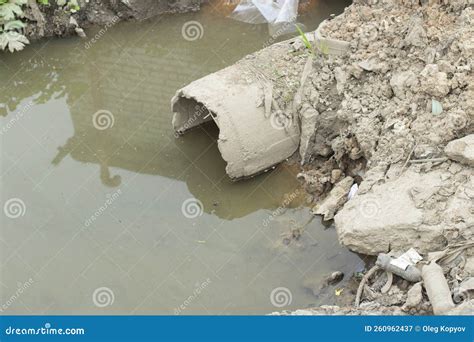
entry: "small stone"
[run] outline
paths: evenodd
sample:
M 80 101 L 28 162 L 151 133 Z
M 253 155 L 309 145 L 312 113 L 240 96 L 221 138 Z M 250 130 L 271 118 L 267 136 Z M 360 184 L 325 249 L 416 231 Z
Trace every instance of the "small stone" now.
M 449 84 L 447 74 L 439 71 L 437 64 L 428 64 L 422 71 L 420 74 L 421 76 L 421 87 L 424 92 L 435 97 L 441 98 L 445 96 L 449 93 Z
M 422 289 L 421 282 L 417 282 L 419 283 L 414 284 L 407 293 L 407 297 L 406 301 L 403 307 L 407 309 L 412 308 L 416 308 L 421 302 L 423 297 L 422 296 Z
M 335 169 L 331 171 L 331 183 L 334 184 L 338 182 L 342 177 L 343 173 L 342 170 L 339 169 Z
M 460 162 L 469 166 L 474 166 L 474 134 L 472 134 L 459 139 L 454 140 L 449 142 L 445 148 L 445 152 L 450 159 Z
M 406 72 L 401 72 L 393 75 L 391 79 L 390 80 L 390 85 L 395 95 L 396 96 L 400 98 L 404 98 L 407 90 L 412 86 L 416 84 L 416 79 L 415 74 L 411 71 L 404 71 Z
M 408 45 L 412 45 L 417 47 L 421 47 L 426 45 L 427 34 L 423 26 L 423 22 L 420 18 L 416 18 L 411 22 L 411 26 L 405 38 L 405 41 Z

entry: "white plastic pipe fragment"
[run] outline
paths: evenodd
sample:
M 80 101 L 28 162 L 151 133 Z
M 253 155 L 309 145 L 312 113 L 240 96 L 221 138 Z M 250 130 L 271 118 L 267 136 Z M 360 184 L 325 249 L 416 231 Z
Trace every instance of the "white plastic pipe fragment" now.
M 430 264 L 423 266 L 422 271 L 422 276 L 425 288 L 429 299 L 433 308 L 434 315 L 441 315 L 446 314 L 455 307 L 455 306 L 451 297 L 451 292 L 446 279 L 444 275 L 441 267 L 435 262 L 431 262 Z

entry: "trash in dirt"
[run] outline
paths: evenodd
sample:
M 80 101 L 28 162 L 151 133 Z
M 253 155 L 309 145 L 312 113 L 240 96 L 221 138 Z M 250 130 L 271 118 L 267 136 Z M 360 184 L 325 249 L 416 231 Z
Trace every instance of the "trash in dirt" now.
M 431 110 L 433 115 L 438 115 L 442 113 L 443 109 L 442 105 L 439 101 L 432 99 L 431 102 Z
M 390 264 L 395 266 L 403 270 L 406 270 L 408 266 L 412 265 L 416 265 L 417 263 L 423 259 L 417 252 L 415 249 L 411 248 L 409 250 L 397 258 L 390 261 Z
M 342 295 L 342 294 L 344 290 L 343 288 L 339 288 L 341 289 L 336 289 L 335 291 L 335 295 L 338 296 Z
M 328 285 L 334 285 L 341 281 L 343 279 L 344 275 L 344 273 L 340 271 L 335 271 L 337 272 L 333 272 L 325 278 L 324 282 Z
M 277 33 L 280 35 L 291 32 L 296 30 L 294 25 L 288 25 L 296 22 L 299 0 L 242 0 L 231 14 L 230 18 L 240 21 L 252 24 L 259 24 L 268 23 L 270 32 Z
M 460 303 L 464 301 L 469 298 L 469 292 L 470 292 L 474 291 L 474 277 L 470 277 L 463 281 L 458 287 L 454 288 L 453 293 L 453 299 L 455 303 Z
M 411 282 L 419 282 L 421 279 L 421 271 L 412 264 L 410 264 L 404 269 L 398 266 L 392 264 L 393 258 L 389 255 L 382 253 L 377 256 L 376 265 L 387 271 L 399 276 Z
M 351 200 L 356 194 L 358 190 L 358 184 L 356 183 L 354 183 L 350 189 L 350 190 L 348 194 L 348 200 Z
M 431 262 L 430 264 L 423 266 L 422 271 L 422 275 L 424 286 L 426 290 L 428 297 L 430 301 L 435 315 L 439 315 L 446 314 L 447 312 L 455 307 L 451 297 L 451 292 L 446 279 L 444 275 L 442 267 L 435 262 Z

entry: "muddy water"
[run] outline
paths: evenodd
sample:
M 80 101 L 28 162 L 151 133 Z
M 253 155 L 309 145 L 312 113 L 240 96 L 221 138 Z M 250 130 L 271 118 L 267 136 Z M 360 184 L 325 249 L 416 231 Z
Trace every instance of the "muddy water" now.
M 0 288 L 2 311 L 12 314 L 263 314 L 283 308 L 289 309 L 334 302 L 334 286 L 314 294 L 302 285 L 310 278 L 316 285 L 330 271 L 341 270 L 348 274 L 362 267 L 361 259 L 338 245 L 334 230 L 323 226 L 318 218 L 312 219 L 304 205 L 304 196 L 295 179 L 296 166 L 282 165 L 271 172 L 243 182 L 231 183 L 225 175 L 225 164 L 218 153 L 215 126 L 205 126 L 181 138 L 175 138 L 171 129 L 169 102 L 175 90 L 193 80 L 231 64 L 248 53 L 258 50 L 270 40 L 266 25 L 252 26 L 225 19 L 208 7 L 199 13 L 158 18 L 142 23 L 124 23 L 112 27 L 95 42 L 73 38 L 36 43 L 19 55 L 0 54 L 1 202 L 4 208 L 0 221 Z M 336 1 L 329 6 L 319 3 L 300 20 L 312 30 L 322 18 L 341 11 L 346 2 Z M 184 23 L 197 20 L 203 27 L 202 38 L 193 42 L 184 39 L 181 31 Z M 105 120 L 104 113 L 110 121 L 94 121 L 95 112 Z M 280 296 L 272 296 L 277 288 L 285 288 Z M 95 29 L 88 32 L 90 37 L 99 32 Z M 344 287 L 348 277 L 337 287 Z

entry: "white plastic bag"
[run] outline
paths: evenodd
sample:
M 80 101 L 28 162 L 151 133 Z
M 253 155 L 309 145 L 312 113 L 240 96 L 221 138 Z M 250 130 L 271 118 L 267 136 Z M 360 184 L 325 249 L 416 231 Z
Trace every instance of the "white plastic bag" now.
M 268 23 L 270 27 L 270 31 L 275 31 L 273 26 L 281 26 L 281 24 L 290 23 L 294 23 L 296 20 L 298 8 L 299 0 L 242 0 L 229 17 L 244 22 L 254 24 Z

